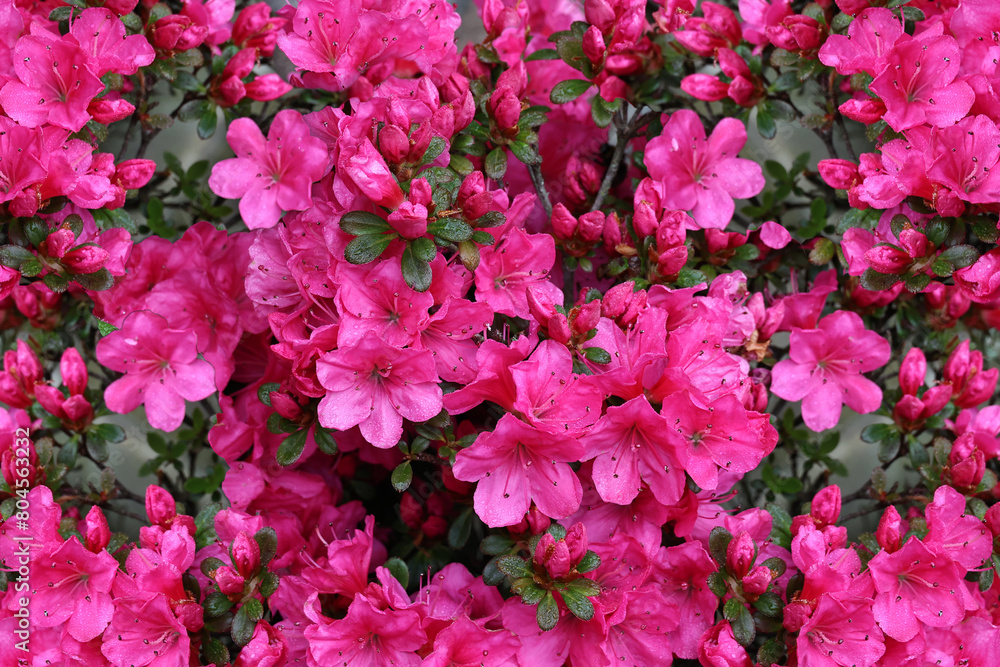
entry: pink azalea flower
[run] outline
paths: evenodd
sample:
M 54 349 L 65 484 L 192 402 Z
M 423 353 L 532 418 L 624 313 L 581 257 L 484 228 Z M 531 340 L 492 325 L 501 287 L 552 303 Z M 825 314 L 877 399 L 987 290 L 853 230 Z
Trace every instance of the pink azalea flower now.
M 936 550 L 932 551 L 915 536 L 911 536 L 900 550 L 893 553 L 881 551 L 868 564 L 876 592 L 873 608 L 874 617 L 885 634 L 899 641 L 908 641 L 920 632 L 921 623 L 934 627 L 952 627 L 964 619 L 967 589 L 960 570 L 952 559 Z
M 434 651 L 421 662 L 422 667 L 503 667 L 508 664 L 521 646 L 519 639 L 508 630 L 488 630 L 463 615 L 458 617 L 450 625 L 435 636 L 433 645 Z
M 65 626 L 67 632 L 79 642 L 90 641 L 102 633 L 112 618 L 114 607 L 110 593 L 113 580 L 119 563 L 104 550 L 93 552 L 86 549 L 74 535 L 54 551 L 36 555 L 32 563 L 31 583 L 32 589 L 31 599 L 33 623 L 41 627 Z
M 885 69 L 885 55 L 904 34 L 902 21 L 887 8 L 867 8 L 849 25 L 847 36 L 834 34 L 829 36 L 818 54 L 819 60 L 825 65 L 835 68 L 840 74 L 848 75 L 863 71 L 873 76 L 877 75 Z
M 938 127 L 946 127 L 965 117 L 975 99 L 973 89 L 964 81 L 955 81 L 961 64 L 961 51 L 953 37 L 934 35 L 934 31 L 927 31 L 914 38 L 900 38 L 886 54 L 882 71 L 870 85 L 871 90 L 886 104 L 885 121 L 898 132 L 926 123 Z
M 596 422 L 600 414 L 603 395 L 600 389 L 595 383 L 582 379 L 574 374 L 572 355 L 564 345 L 548 340 L 540 343 L 529 359 L 516 364 L 511 370 L 517 393 L 517 397 L 512 408 L 534 426 L 543 430 L 572 435 L 579 433 Z
M 402 418 L 417 422 L 426 421 L 439 413 L 442 407 L 442 393 L 434 367 L 432 355 L 427 351 L 394 348 L 383 341 L 373 332 L 368 332 L 354 347 L 337 349 L 326 354 L 316 362 L 318 380 L 327 391 L 318 408 L 319 421 L 325 427 L 343 431 L 359 424 L 363 437 L 378 448 L 390 448 L 396 445 L 403 432 Z
M 168 598 L 162 594 L 154 594 L 147 597 L 125 597 L 117 599 L 113 619 L 104 634 L 101 648 L 103 655 L 116 666 L 137 665 L 148 665 L 152 667 L 171 667 L 189 664 L 190 652 L 190 640 L 187 629 L 171 608 Z
M 645 160 L 650 176 L 663 184 L 664 199 L 662 203 L 664 209 L 688 210 L 699 227 L 709 229 L 722 229 L 730 222 L 735 208 L 733 200 L 751 197 L 762 191 L 765 183 L 761 167 L 753 161 L 735 157 L 745 145 L 747 137 L 743 123 L 731 117 L 720 121 L 708 139 L 698 114 L 688 110 L 680 110 L 673 115 L 665 125 L 662 133 L 649 142 L 646 149 Z
M 105 400 L 108 408 L 123 415 L 145 403 L 147 417 L 152 427 L 171 432 L 181 426 L 185 413 L 185 400 L 199 401 L 215 393 L 216 387 L 214 370 L 208 362 L 198 358 L 197 339 L 193 331 L 170 329 L 164 317 L 145 311 L 139 311 L 127 317 L 121 328 L 98 341 L 96 353 L 101 364 L 112 370 L 125 373 L 124 377 L 114 381 L 105 391 Z
M 624 505 L 630 504 L 638 495 L 644 481 L 659 502 L 669 506 L 677 503 L 683 492 L 685 481 L 680 450 L 682 444 L 669 427 L 669 422 L 652 408 L 645 396 L 639 396 L 618 407 L 611 407 L 591 431 L 580 440 L 585 449 L 584 459 L 594 459 L 593 477 L 596 488 L 604 501 Z
M 154 51 L 143 34 L 127 36 L 125 26 L 117 16 L 103 8 L 88 8 L 73 18 L 70 29 L 70 34 L 90 58 L 93 72 L 98 76 L 102 76 L 108 72 L 114 72 L 125 75 L 135 74 L 139 68 L 151 64 L 155 57 Z
M 25 127 L 6 117 L 0 117 L 0 204 L 10 201 L 20 196 L 25 196 L 24 190 L 29 187 L 45 180 L 47 172 L 43 161 L 45 154 L 42 148 L 42 132 L 38 129 Z
M 88 105 L 104 88 L 104 84 L 89 68 L 89 58 L 81 48 L 68 39 L 58 39 L 45 31 L 19 38 L 14 50 L 14 71 L 18 77 L 7 82 L 0 92 L 0 101 L 6 114 L 21 124 L 30 127 L 37 127 L 47 123 L 74 132 L 80 131 L 89 119 Z
M 869 600 L 857 598 L 823 595 L 819 599 L 815 610 L 800 629 L 796 642 L 797 656 L 801 664 L 830 665 L 869 667 L 875 664 L 885 652 L 884 637 L 881 630 L 876 626 Z
M 431 351 L 434 358 L 437 371 L 442 380 L 467 385 L 475 380 L 478 368 L 477 356 L 480 348 L 473 339 L 493 323 L 493 312 L 489 305 L 484 303 L 473 303 L 461 298 L 450 298 L 430 318 L 425 329 L 420 332 L 420 346 Z
M 546 279 L 555 262 L 555 243 L 553 237 L 543 234 L 528 234 L 517 228 L 511 230 L 499 244 L 480 250 L 481 261 L 475 272 L 477 301 L 483 301 L 490 305 L 496 313 L 529 319 L 527 292 L 528 286 L 534 286 L 556 302 L 561 302 L 562 296 L 560 290 Z
M 876 333 L 866 330 L 860 316 L 850 311 L 838 311 L 820 320 L 818 329 L 806 330 L 795 327 L 791 333 L 789 359 L 777 363 L 773 370 L 772 392 L 784 399 L 794 401 L 802 400 L 802 414 L 806 425 L 815 432 L 835 427 L 839 420 L 843 403 L 860 414 L 872 412 L 881 405 L 882 393 L 880 387 L 860 374 L 877 369 L 887 363 L 891 352 L 888 342 Z
M 324 624 L 312 625 L 305 630 L 310 664 L 321 665 L 346 664 L 361 667 L 376 667 L 389 664 L 405 667 L 420 664 L 421 660 L 414 652 L 427 641 L 426 633 L 421 629 L 421 615 L 410 609 L 379 608 L 366 595 L 355 595 L 345 618 Z
M 240 118 L 231 122 L 226 138 L 238 157 L 216 163 L 209 179 L 209 185 L 216 194 L 231 199 L 240 198 L 239 209 L 244 221 L 250 229 L 273 227 L 281 217 L 283 211 L 304 210 L 312 206 L 311 185 L 323 176 L 327 165 L 327 150 L 323 141 L 309 135 L 309 129 L 298 112 L 284 109 L 278 113 L 272 123 L 266 140 L 257 125 L 250 119 Z
M 336 302 L 341 315 L 338 337 L 338 346 L 345 347 L 356 345 L 369 331 L 376 333 L 385 343 L 397 347 L 412 346 L 429 323 L 428 311 L 433 304 L 433 296 L 428 292 L 418 293 L 409 287 L 403 279 L 399 264 L 395 261 L 381 261 L 367 272 L 363 269 L 346 269 L 341 275 L 341 283 L 336 295 Z
M 938 551 L 946 554 L 967 571 L 981 567 L 992 552 L 992 535 L 983 522 L 974 515 L 966 512 L 966 498 L 950 486 L 941 486 L 935 492 L 933 502 L 925 508 L 925 514 L 929 531 L 925 539 L 926 544 Z
M 504 414 L 494 431 L 480 434 L 472 446 L 459 452 L 453 470 L 455 477 L 461 481 L 478 482 L 474 496 L 474 505 L 477 515 L 490 527 L 510 526 L 520 522 L 533 501 L 543 513 L 555 519 L 566 518 L 578 508 L 582 497 L 582 485 L 568 463 L 579 460 L 583 452 L 581 445 L 571 438 L 534 429 L 510 414 Z

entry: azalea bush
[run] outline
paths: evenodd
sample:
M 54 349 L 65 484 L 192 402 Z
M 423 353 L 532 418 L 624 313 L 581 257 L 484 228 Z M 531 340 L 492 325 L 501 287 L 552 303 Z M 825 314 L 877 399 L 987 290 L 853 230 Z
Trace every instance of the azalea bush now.
M 662 0 L 482 0 L 478 42 L 458 43 L 459 12 L 441 0 L 305 0 L 280 8 L 234 0 L 5 0 L 0 3 L 0 340 L 3 344 L 0 509 L 0 664 L 105 666 L 649 666 L 662 665 L 848 667 L 1000 664 L 1000 405 L 995 398 L 1000 364 L 1000 6 L 992 0 Z M 822 150 L 801 151 L 808 134 Z

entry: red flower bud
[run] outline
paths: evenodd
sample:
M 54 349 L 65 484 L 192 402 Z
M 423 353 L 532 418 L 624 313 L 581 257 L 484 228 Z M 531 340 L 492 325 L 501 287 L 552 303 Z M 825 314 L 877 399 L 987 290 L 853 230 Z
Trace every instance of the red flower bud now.
M 272 406 L 276 412 L 286 419 L 293 420 L 299 418 L 302 414 L 302 408 L 296 400 L 286 393 L 276 391 L 272 391 L 269 395 Z
M 92 100 L 88 107 L 88 112 L 96 122 L 107 125 L 131 116 L 135 111 L 135 106 L 123 99 L 96 98 Z
M 927 365 L 925 356 L 922 350 L 917 347 L 913 347 L 908 352 L 904 358 L 899 371 L 899 381 L 902 391 L 906 394 L 915 396 L 920 387 L 924 385 L 927 369 Z
M 552 218 L 553 231 L 556 237 L 562 240 L 571 240 L 575 234 L 578 224 L 576 219 L 562 203 L 558 203 L 553 207 Z
M 253 577 L 261 567 L 261 555 L 259 543 L 247 531 L 240 531 L 233 540 L 230 550 L 230 557 L 236 569 L 243 577 L 248 579 Z
M 589 545 L 586 528 L 583 523 L 575 523 L 567 532 L 565 539 L 569 549 L 571 562 L 577 563 L 582 559 L 586 552 Z
M 817 522 L 818 527 L 822 527 L 835 524 L 839 517 L 841 509 L 841 492 L 839 486 L 835 485 L 831 485 L 819 491 L 814 498 L 811 505 L 810 514 Z
M 62 256 L 62 264 L 70 274 L 81 275 L 91 274 L 102 268 L 110 255 L 107 251 L 100 247 L 95 245 L 81 245 Z
M 591 25 L 584 34 L 582 42 L 582 48 L 584 53 L 594 66 L 600 65 L 606 51 L 604 37 L 600 29 L 596 25 Z
M 572 330 L 578 336 L 582 336 L 597 326 L 600 319 L 601 303 L 598 299 L 589 303 L 574 309 L 575 316 L 572 322 Z
M 600 240 L 602 235 L 605 221 L 605 215 L 599 211 L 594 211 L 583 214 L 579 219 L 579 236 L 584 242 L 594 243 Z
M 93 553 L 98 553 L 107 547 L 110 541 L 111 533 L 105 516 L 99 507 L 93 506 L 89 511 L 85 520 L 82 532 L 84 536 L 86 548 Z
M 741 581 L 744 593 L 753 596 L 759 596 L 766 592 L 771 583 L 772 575 L 771 571 L 764 565 L 760 565 L 753 568 Z
M 819 162 L 817 166 L 820 175 L 829 186 L 838 189 L 846 190 L 858 184 L 861 180 L 858 170 L 858 165 L 847 160 L 837 159 L 826 159 Z
M 568 544 L 563 540 L 556 541 L 551 534 L 545 533 L 539 541 L 535 549 L 534 556 L 535 562 L 546 570 L 551 578 L 559 579 L 568 575 L 572 566 Z
M 115 173 L 113 181 L 125 189 L 137 189 L 143 187 L 150 181 L 156 170 L 156 164 L 154 160 L 138 159 L 131 159 L 119 163 L 115 168 Z
M 902 545 L 902 536 L 904 532 L 901 519 L 899 513 L 893 506 L 889 506 L 882 515 L 876 533 L 876 538 L 880 546 L 885 550 L 890 553 L 897 551 Z
M 840 105 L 838 109 L 845 117 L 867 125 L 873 124 L 881 119 L 887 110 L 882 100 L 870 99 L 851 99 Z
M 903 250 L 895 246 L 887 244 L 881 244 L 873 247 L 865 253 L 865 259 L 872 268 L 879 273 L 896 275 L 904 273 L 913 263 L 912 258 Z
M 278 74 L 271 73 L 258 76 L 252 81 L 245 83 L 246 96 L 257 101 L 270 101 L 278 99 L 292 90 L 294 88 L 281 78 Z
M 245 578 L 238 573 L 231 567 L 224 565 L 215 570 L 214 578 L 220 590 L 223 594 L 231 597 L 242 596 L 245 585 Z
M 693 97 L 700 100 L 711 102 L 721 100 L 727 97 L 729 93 L 729 84 L 724 82 L 713 76 L 701 73 L 697 73 L 686 76 L 681 82 L 681 89 Z
M 146 489 L 145 504 L 146 512 L 150 522 L 153 525 L 165 526 L 177 515 L 176 508 L 176 502 L 168 491 L 156 485 L 151 485 Z
M 750 570 L 756 558 L 757 548 L 753 538 L 745 531 L 740 531 L 729 543 L 726 556 L 726 567 L 735 578 L 742 579 Z

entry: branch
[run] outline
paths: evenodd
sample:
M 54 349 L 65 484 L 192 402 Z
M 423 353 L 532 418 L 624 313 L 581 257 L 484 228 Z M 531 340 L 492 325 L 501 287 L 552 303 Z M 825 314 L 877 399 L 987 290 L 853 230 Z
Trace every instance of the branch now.
M 532 182 L 538 194 L 539 198 L 548 218 L 551 218 L 553 207 L 541 172 L 540 165 L 537 164 L 527 165 Z
M 626 122 L 626 107 L 624 106 L 615 114 L 614 121 L 618 134 L 614 152 L 599 191 L 590 210 L 598 211 L 610 191 L 619 169 L 624 160 L 625 153 L 631 140 L 641 128 L 647 125 L 657 114 L 651 111 L 637 116 L 630 122 Z

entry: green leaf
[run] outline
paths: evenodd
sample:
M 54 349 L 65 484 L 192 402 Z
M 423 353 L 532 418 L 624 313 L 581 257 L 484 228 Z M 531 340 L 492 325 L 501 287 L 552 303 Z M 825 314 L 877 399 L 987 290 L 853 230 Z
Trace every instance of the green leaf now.
M 198 99 L 200 100 L 192 100 L 181 105 L 177 113 L 177 118 L 183 122 L 188 122 L 199 118 L 205 114 L 211 105 L 207 100 Z M 172 172 L 183 177 L 184 171 L 179 162 L 174 165 L 170 159 L 167 159 L 168 166 Z M 176 162 L 177 158 L 171 155 Z
M 770 110 L 767 106 L 762 104 L 757 108 L 756 126 L 759 133 L 763 138 L 769 140 L 775 138 L 777 129 L 774 118 Z
M 781 618 L 784 604 L 779 596 L 775 593 L 765 592 L 753 603 L 754 608 L 766 616 L 773 618 Z
M 328 430 L 317 424 L 314 431 L 314 439 L 320 451 L 325 454 L 332 456 L 337 454 L 339 450 L 338 446 L 333 436 Z
M 35 256 L 28 249 L 15 245 L 0 246 L 0 263 L 10 268 L 19 269 L 24 262 L 28 260 L 34 260 Z
M 810 263 L 816 266 L 820 266 L 829 263 L 835 254 L 836 250 L 836 245 L 828 239 L 821 237 L 817 239 L 813 248 L 809 254 L 809 259 Z
M 495 244 L 496 240 L 493 234 L 479 230 L 475 230 L 472 235 L 472 241 L 478 245 L 491 246 Z
M 205 89 L 204 85 L 191 73 L 185 70 L 179 70 L 173 84 L 174 87 L 184 91 L 193 92 L 203 92 Z
M 297 431 L 300 425 L 281 416 L 279 413 L 275 412 L 268 417 L 266 424 L 267 429 L 273 434 L 290 433 Z
M 880 423 L 869 425 L 863 429 L 860 436 L 863 441 L 869 443 L 876 443 L 895 435 L 895 430 L 893 424 L 887 424 Z
M 525 561 L 517 556 L 510 555 L 497 558 L 496 563 L 498 569 L 503 573 L 512 579 L 515 579 L 532 576 L 532 572 Z
M 260 386 L 257 392 L 258 400 L 268 407 L 272 407 L 270 396 L 270 392 L 280 391 L 280 384 L 275 382 L 267 383 Z
M 496 555 L 505 553 L 511 549 L 516 543 L 506 535 L 493 534 L 485 537 L 480 544 L 480 549 L 484 554 L 491 555 Z
M 879 444 L 877 455 L 879 460 L 883 463 L 887 463 L 895 459 L 900 449 L 900 444 L 899 439 L 894 437 L 882 440 Z
M 409 580 L 409 569 L 404 561 L 397 557 L 387 559 L 384 565 L 404 589 L 408 586 Z
M 402 275 L 406 284 L 418 292 L 425 292 L 429 289 L 432 279 L 432 271 L 428 261 L 418 258 L 414 250 L 414 244 L 408 244 L 402 253 L 401 264 Z
M 363 265 L 371 262 L 379 257 L 397 236 L 393 234 L 370 234 L 357 237 L 350 242 L 345 249 L 345 259 L 352 264 Z
M 409 244 L 413 254 L 418 260 L 429 262 L 433 260 L 437 254 L 437 248 L 432 240 L 424 237 L 411 240 Z
M 726 564 L 726 556 L 728 547 L 734 536 L 726 529 L 720 526 L 716 526 L 710 533 L 709 542 L 709 550 L 712 557 L 720 565 Z
M 974 264 L 979 257 L 979 253 L 974 247 L 967 245 L 957 245 L 947 249 L 938 256 L 937 260 L 947 262 L 957 269 L 966 267 Z
M 880 273 L 869 267 L 865 271 L 861 276 L 860 283 L 863 288 L 872 291 L 882 291 L 890 289 L 900 280 L 900 276 Z
M 507 168 L 507 157 L 504 148 L 499 146 L 490 151 L 485 160 L 484 170 L 487 177 L 493 180 L 498 181 L 503 178 Z
M 50 12 L 48 19 L 55 22 L 67 21 L 70 17 L 73 11 L 73 7 L 67 6 L 60 7 L 57 7 Z
M 263 566 L 267 566 L 277 554 L 277 538 L 276 531 L 270 527 L 265 527 L 254 533 L 254 540 L 257 542 L 260 549 L 260 561 Z
M 731 598 L 725 604 L 723 608 L 723 614 L 726 620 L 728 620 L 732 628 L 734 636 L 738 643 L 745 647 L 750 645 L 753 641 L 756 635 L 756 631 L 752 616 L 749 611 L 745 606 L 743 602 L 736 598 Z
M 572 586 L 568 586 L 559 591 L 564 602 L 571 613 L 581 620 L 588 621 L 592 619 L 595 611 L 592 602 L 583 592 Z
M 261 577 L 261 581 L 259 589 L 261 595 L 266 598 L 271 597 L 276 591 L 279 585 L 280 581 L 279 577 L 272 572 L 265 572 Z
M 612 121 L 617 107 L 612 107 L 612 105 L 604 101 L 600 94 L 592 96 L 590 101 L 593 121 L 598 127 L 603 128 L 608 127 Z M 621 100 L 617 100 L 620 104 Z
M 780 642 L 772 638 L 765 641 L 758 651 L 756 658 L 756 662 L 764 667 L 770 667 L 782 663 L 785 657 L 785 652 L 784 645 Z M 836 18 L 848 15 L 842 14 L 838 14 L 834 21 L 836 24 Z
M 511 588 L 514 593 L 520 596 L 523 604 L 531 606 L 538 604 L 546 594 L 546 590 L 539 586 L 530 578 L 521 578 L 512 583 Z
M 218 121 L 218 115 L 216 105 L 208 105 L 200 117 L 197 128 L 197 133 L 198 137 L 204 140 L 213 136 L 216 132 Z
M 560 82 L 554 86 L 550 94 L 550 101 L 555 104 L 564 104 L 572 101 L 578 98 L 593 86 L 590 81 L 578 79 L 571 79 Z
M 281 443 L 278 449 L 276 457 L 278 464 L 283 467 L 291 465 L 298 461 L 304 449 L 307 437 L 308 429 L 300 429 L 285 438 Z
M 597 364 L 607 364 L 612 361 L 612 357 L 607 351 L 602 348 L 596 347 L 589 347 L 585 349 L 584 355 L 587 360 Z
M 765 510 L 771 515 L 772 521 L 772 529 L 770 537 L 774 543 L 785 548 L 790 548 L 791 536 L 790 530 L 792 519 L 788 512 L 784 508 L 772 503 L 766 503 Z
M 450 526 L 447 537 L 448 545 L 453 549 L 460 549 L 465 546 L 470 536 L 473 522 L 474 511 L 472 507 L 467 507 Z
M 591 550 L 588 550 L 581 559 L 576 568 L 576 572 L 583 574 L 595 570 L 600 566 L 601 560 L 599 555 L 595 552 Z
M 542 159 L 537 150 L 537 146 L 526 142 L 515 141 L 507 145 L 517 159 L 526 165 L 537 165 L 541 163 Z
M 553 49 L 539 49 L 523 59 L 525 62 L 529 62 L 543 60 L 558 60 L 560 57 L 557 51 Z
M 468 271 L 475 271 L 479 264 L 480 260 L 480 255 L 478 247 L 471 241 L 464 241 L 459 243 L 458 247 L 460 260 Z
M 263 607 L 261 602 L 255 598 L 251 598 L 245 601 L 237 612 L 232 624 L 231 636 L 236 645 L 242 647 L 249 643 L 253 635 L 257 624 L 263 618 Z
M 402 493 L 408 489 L 412 481 L 413 473 L 410 461 L 404 461 L 397 466 L 392 472 L 390 481 L 396 491 Z
M 725 597 L 728 592 L 726 580 L 720 571 L 713 571 L 708 576 L 707 581 L 707 585 L 710 591 L 718 597 L 721 598 Z
M 905 288 L 912 293 L 920 293 L 931 283 L 931 277 L 926 274 L 919 274 L 909 277 L 905 282 Z
M 434 222 L 428 225 L 428 232 L 446 241 L 456 243 L 468 240 L 472 237 L 473 229 L 465 222 L 457 218 L 445 218 Z
M 105 423 L 92 426 L 91 431 L 99 437 L 113 443 L 121 443 L 125 438 L 125 433 L 123 429 L 116 424 L 108 423 Z
M 89 291 L 104 291 L 110 289 L 114 284 L 114 278 L 107 268 L 102 268 L 93 273 L 73 276 L 73 280 Z
M 219 618 L 228 612 L 233 606 L 233 602 L 230 601 L 227 596 L 220 592 L 215 591 L 207 596 L 203 605 L 206 618 Z
M 434 136 L 429 143 L 427 148 L 420 162 L 421 165 L 428 164 L 437 159 L 444 151 L 447 145 L 444 139 L 439 136 Z
M 345 213 L 341 218 L 340 225 L 341 229 L 347 233 L 356 236 L 361 236 L 375 234 L 381 234 L 390 230 L 391 228 L 387 221 L 374 213 L 363 211 L 353 211 Z
M 539 603 L 536 612 L 536 620 L 540 629 L 546 631 L 553 629 L 559 621 L 559 609 L 553 595 L 549 590 Z
M 501 225 L 506 221 L 506 216 L 502 212 L 496 211 L 487 211 L 486 213 L 475 221 L 474 225 L 479 228 L 489 228 Z

